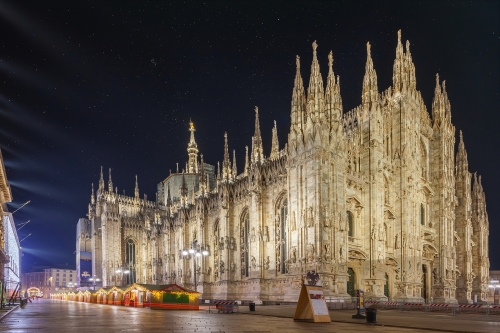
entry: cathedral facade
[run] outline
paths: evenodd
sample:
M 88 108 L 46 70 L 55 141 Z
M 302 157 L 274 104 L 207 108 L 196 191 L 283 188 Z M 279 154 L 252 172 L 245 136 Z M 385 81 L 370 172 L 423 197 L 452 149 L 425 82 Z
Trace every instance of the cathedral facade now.
M 350 299 L 357 289 L 364 289 L 366 297 L 379 300 L 400 299 L 449 303 L 472 303 L 475 294 L 479 301 L 487 301 L 489 273 L 488 241 L 489 225 L 481 177 L 469 172 L 464 140 L 460 131 L 458 152 L 455 157 L 456 131 L 451 122 L 451 111 L 445 84 L 436 75 L 436 87 L 430 115 L 416 86 L 415 69 L 407 41 L 404 48 L 399 31 L 393 70 L 393 86 L 380 92 L 368 44 L 361 105 L 348 112 L 343 111 L 339 77 L 334 75 L 332 52 L 328 57 L 328 79 L 324 86 L 316 51 L 318 44 L 313 43 L 313 58 L 307 92 L 304 87 L 298 55 L 291 105 L 291 122 L 287 143 L 280 149 L 275 123 L 272 134 L 272 149 L 268 157 L 264 154 L 257 107 L 255 111 L 255 129 L 250 150 L 246 148 L 245 170 L 237 172 L 234 152 L 230 157 L 228 138 L 224 136 L 223 163 L 216 167 L 205 162 L 197 147 L 192 122 L 187 164 L 158 184 L 156 201 L 140 197 L 137 183 L 134 197 L 121 195 L 114 190 L 110 172 L 107 187 L 102 172 L 96 194 L 93 188 L 87 219 L 81 219 L 88 227 L 76 237 L 90 242 L 94 275 L 101 277 L 104 287 L 134 282 L 153 284 L 177 283 L 194 289 L 195 274 L 198 288 L 206 299 L 228 299 L 286 301 L 297 301 L 303 277 L 307 271 L 318 271 L 327 296 Z M 181 251 L 193 247 L 210 253 L 202 257 L 183 256 Z

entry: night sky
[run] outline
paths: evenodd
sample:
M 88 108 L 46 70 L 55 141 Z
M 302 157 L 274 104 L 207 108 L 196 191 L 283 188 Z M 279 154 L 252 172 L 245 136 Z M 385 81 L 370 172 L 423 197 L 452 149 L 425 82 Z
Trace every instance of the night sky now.
M 301 55 L 302 75 L 307 89 L 312 57 L 311 43 L 317 39 L 320 68 L 326 83 L 328 51 L 333 50 L 335 74 L 340 76 L 344 113 L 359 105 L 366 58 L 366 41 L 370 42 L 380 92 L 391 86 L 398 29 L 402 29 L 403 44 L 408 39 L 416 68 L 417 84 L 430 113 L 436 73 L 445 81 L 452 109 L 452 122 L 463 134 L 471 171 L 482 175 L 489 215 L 491 269 L 500 269 L 500 245 L 493 236 L 500 233 L 500 183 L 498 175 L 499 115 L 499 1 L 397 1 L 393 2 L 315 1 L 216 2 L 116 1 L 38 1 L 0 1 L 0 143 L 14 200 L 8 206 L 11 212 L 29 199 L 29 204 L 14 214 L 16 223 L 32 221 L 18 232 L 21 239 L 32 233 L 23 243 L 23 271 L 29 270 L 34 263 L 53 265 L 64 264 L 75 265 L 76 222 L 87 213 L 92 183 L 98 184 L 100 165 L 104 167 L 107 184 L 107 169 L 111 167 L 113 181 L 119 192 L 133 195 L 136 173 L 139 180 L 140 195 L 154 201 L 156 185 L 175 170 L 177 161 L 183 168 L 187 159 L 188 125 L 190 117 L 195 125 L 198 146 L 207 163 L 215 164 L 223 158 L 224 131 L 228 131 L 229 149 L 236 149 L 239 173 L 243 168 L 245 145 L 250 145 L 254 127 L 254 106 L 259 107 L 265 154 L 270 155 L 272 121 L 277 120 L 280 148 L 286 141 L 290 119 L 290 107 L 295 69 L 295 55 Z

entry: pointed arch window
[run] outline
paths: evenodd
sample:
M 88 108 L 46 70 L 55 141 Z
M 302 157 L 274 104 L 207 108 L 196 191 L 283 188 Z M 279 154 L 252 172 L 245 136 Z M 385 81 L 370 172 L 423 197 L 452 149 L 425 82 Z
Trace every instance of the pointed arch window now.
M 127 277 L 127 284 L 131 284 L 136 283 L 136 254 L 135 243 L 132 239 L 128 239 L 126 243 L 126 265 L 130 273 L 126 275 Z
M 425 225 L 425 209 L 424 204 L 421 204 L 420 209 L 420 221 L 421 225 Z
M 387 178 L 384 177 L 384 203 L 388 205 L 389 203 L 389 184 Z
M 420 161 L 422 173 L 421 177 L 424 179 L 427 179 L 428 177 L 428 167 L 427 148 L 426 146 L 422 141 L 420 146 L 421 148 L 421 161 Z
M 348 228 L 348 236 L 350 237 L 354 237 L 354 220 L 352 212 L 348 211 L 347 210 Z
M 281 273 L 284 274 L 286 273 L 286 267 L 285 262 L 287 255 L 287 232 L 286 225 L 288 213 L 288 204 L 287 199 L 284 199 L 281 204 L 280 211 L 280 224 L 281 252 L 281 256 L 280 261 Z
M 250 249 L 249 234 L 250 223 L 249 214 L 247 210 L 242 220 L 243 240 L 242 248 L 243 254 L 242 253 L 244 268 L 244 275 L 245 277 L 249 277 L 249 253 Z
M 214 224 L 214 228 L 215 244 L 218 245 L 220 240 L 220 230 L 219 221 L 218 218 Z

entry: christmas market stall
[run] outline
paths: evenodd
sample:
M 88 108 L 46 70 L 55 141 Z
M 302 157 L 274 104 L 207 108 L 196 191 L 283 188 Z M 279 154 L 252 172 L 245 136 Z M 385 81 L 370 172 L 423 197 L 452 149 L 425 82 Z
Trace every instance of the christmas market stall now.
M 124 290 L 118 287 L 114 286 L 108 290 L 107 293 L 107 304 L 116 305 L 123 305 L 124 294 Z
M 162 288 L 152 291 L 151 309 L 176 309 L 195 310 L 199 310 L 199 301 L 200 293 L 181 287 L 176 284 L 169 284 L 171 285 L 158 286 Z

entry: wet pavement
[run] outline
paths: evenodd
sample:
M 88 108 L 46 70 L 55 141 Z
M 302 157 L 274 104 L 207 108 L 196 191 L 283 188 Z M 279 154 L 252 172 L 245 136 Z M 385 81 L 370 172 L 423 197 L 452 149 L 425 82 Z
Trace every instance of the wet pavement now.
M 391 333 L 400 332 L 430 332 L 425 330 L 378 326 L 363 324 L 334 322 L 330 323 L 319 323 L 297 322 L 291 318 L 275 316 L 268 316 L 258 315 L 274 307 L 257 307 L 257 314 L 239 313 L 229 314 L 209 313 L 203 310 L 197 311 L 150 310 L 149 308 L 133 308 L 118 306 L 54 300 L 38 300 L 28 304 L 24 309 L 19 308 L 13 311 L 0 321 L 0 332 L 16 333 L 21 332 L 143 332 L 234 332 L 242 333 L 251 332 L 255 333 L 276 332 L 383 332 Z M 287 309 L 278 306 L 277 312 L 291 309 L 289 305 Z
M 472 312 L 453 315 L 450 310 L 441 311 L 427 312 L 420 310 L 406 311 L 377 309 L 377 325 L 384 326 L 387 331 L 389 327 L 398 328 L 403 332 L 403 328 L 413 328 L 427 331 L 456 332 L 500 332 L 500 312 L 489 315 L 482 313 Z M 282 305 L 278 306 L 257 306 L 255 312 L 250 312 L 248 306 L 244 306 L 240 307 L 240 312 L 251 315 L 269 316 L 285 318 L 293 318 L 296 306 L 294 305 Z M 365 321 L 358 319 L 351 319 L 356 310 L 330 310 L 330 316 L 333 323 L 351 323 L 366 327 Z M 368 329 L 359 327 L 360 332 L 372 331 L 372 328 Z

